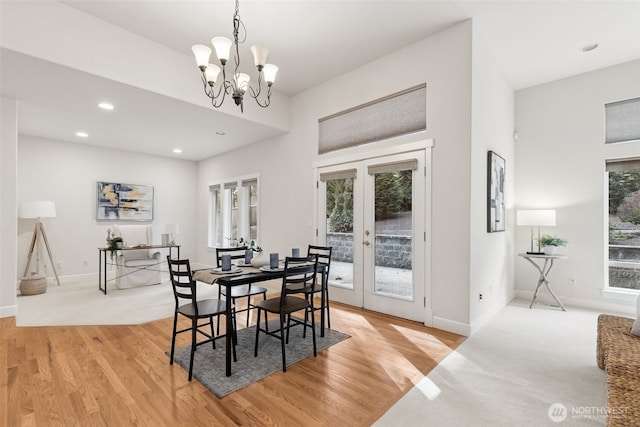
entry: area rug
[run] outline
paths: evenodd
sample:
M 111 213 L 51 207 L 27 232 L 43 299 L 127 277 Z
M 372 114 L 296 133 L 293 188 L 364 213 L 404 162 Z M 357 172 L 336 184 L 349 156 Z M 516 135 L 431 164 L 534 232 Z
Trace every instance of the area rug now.
M 279 339 L 260 333 L 258 357 L 254 357 L 255 334 L 255 326 L 238 330 L 237 361 L 232 363 L 232 374 L 229 378 L 225 376 L 225 346 L 224 339 L 218 340 L 214 350 L 210 344 L 204 344 L 198 347 L 194 357 L 193 376 L 220 398 L 225 396 L 282 369 L 281 345 Z M 298 325 L 291 328 L 289 342 L 286 346 L 286 355 L 287 367 L 309 356 L 313 357 L 313 343 L 308 328 L 306 338 L 302 337 L 303 327 Z M 351 336 L 329 329 L 325 328 L 325 337 L 320 337 L 319 328 L 316 324 L 316 339 L 318 352 L 350 337 Z M 188 371 L 191 345 L 175 349 L 174 361 Z M 269 325 L 270 330 L 276 330 L 279 324 L 277 320 L 270 320 Z

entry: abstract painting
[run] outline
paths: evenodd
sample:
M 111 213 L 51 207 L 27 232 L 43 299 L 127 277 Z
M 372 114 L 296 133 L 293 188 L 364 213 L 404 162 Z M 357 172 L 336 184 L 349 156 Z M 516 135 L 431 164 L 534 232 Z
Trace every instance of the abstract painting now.
M 153 221 L 153 186 L 105 182 L 97 182 L 97 221 Z
M 497 232 L 505 230 L 505 204 L 504 195 L 505 167 L 505 160 L 494 152 L 489 150 L 488 155 L 488 193 L 487 232 Z

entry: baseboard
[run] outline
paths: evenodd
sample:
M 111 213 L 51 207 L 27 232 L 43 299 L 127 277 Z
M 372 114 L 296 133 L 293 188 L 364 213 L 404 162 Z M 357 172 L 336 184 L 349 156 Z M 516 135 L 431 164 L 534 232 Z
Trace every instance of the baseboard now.
M 610 314 L 617 314 L 629 317 L 635 317 L 636 313 L 635 312 L 636 308 L 635 305 L 619 304 L 611 302 L 600 301 L 573 297 L 565 297 L 558 295 L 559 298 L 563 305 L 570 307 L 570 306 L 604 312 Z M 532 291 L 516 290 L 516 297 L 528 301 L 532 301 L 534 292 Z M 549 299 L 551 297 L 545 294 L 545 298 Z
M 437 316 L 433 316 L 433 323 L 432 327 L 461 335 L 468 337 L 471 333 L 471 328 L 469 324 L 464 323 L 455 321 L 448 319 L 442 318 Z
M 97 288 L 98 274 L 96 273 L 86 273 L 84 274 L 58 276 L 61 284 L 68 284 L 78 282 L 91 282 L 91 281 L 95 282 Z M 55 286 L 55 279 L 51 282 L 51 277 L 49 277 L 49 285 Z
M 17 305 L 13 305 L 11 306 L 0 306 L 0 318 L 9 317 L 13 317 L 17 316 Z

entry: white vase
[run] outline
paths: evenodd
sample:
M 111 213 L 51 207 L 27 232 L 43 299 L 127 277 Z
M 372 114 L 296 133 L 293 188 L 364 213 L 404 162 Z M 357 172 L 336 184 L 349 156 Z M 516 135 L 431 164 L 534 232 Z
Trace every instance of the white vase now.
M 252 266 L 258 268 L 265 265 L 268 265 L 270 262 L 268 254 L 264 253 L 266 252 L 264 251 L 258 253 L 252 258 L 251 263 Z
M 545 246 L 544 247 L 544 251 L 545 255 L 554 255 L 556 254 L 557 246 L 549 245 Z

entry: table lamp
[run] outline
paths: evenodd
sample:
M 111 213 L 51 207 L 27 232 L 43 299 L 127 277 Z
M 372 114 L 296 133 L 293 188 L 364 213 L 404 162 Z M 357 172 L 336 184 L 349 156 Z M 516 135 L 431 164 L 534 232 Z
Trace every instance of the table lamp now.
M 531 226 L 530 236 L 531 240 L 530 245 L 530 251 L 527 251 L 527 254 L 534 254 L 539 255 L 544 253 L 541 250 L 539 241 L 540 235 L 540 226 L 556 226 L 556 210 L 517 210 L 517 226 Z M 537 253 L 534 249 L 534 227 L 537 227 L 537 238 L 538 242 L 537 247 Z
M 31 201 L 29 202 L 23 202 L 20 209 L 20 218 L 29 219 L 36 219 L 35 225 L 24 274 L 23 276 L 26 277 L 34 250 L 35 248 L 37 253 L 36 260 L 36 272 L 39 272 L 39 240 L 41 235 L 45 244 L 57 284 L 60 286 L 59 280 L 48 241 L 41 218 L 56 218 L 55 202 L 51 201 Z
M 170 245 L 174 245 L 176 244 L 175 239 L 175 234 L 179 234 L 179 229 L 177 224 L 166 224 L 165 227 L 165 233 L 169 234 L 168 243 Z

